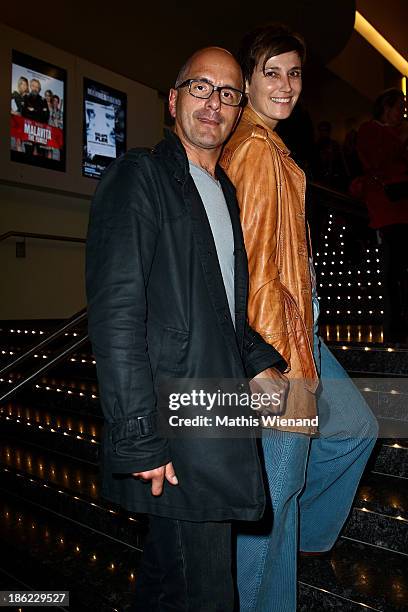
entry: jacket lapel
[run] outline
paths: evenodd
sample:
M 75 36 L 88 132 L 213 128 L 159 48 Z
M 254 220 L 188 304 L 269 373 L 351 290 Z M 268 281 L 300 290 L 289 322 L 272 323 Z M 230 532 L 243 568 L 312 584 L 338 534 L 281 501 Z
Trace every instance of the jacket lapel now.
M 235 300 L 235 330 L 233 325 L 216 249 L 211 229 L 201 197 L 189 172 L 188 160 L 185 151 L 178 138 L 174 133 L 166 130 L 165 139 L 155 149 L 167 158 L 168 163 L 172 165 L 174 178 L 180 183 L 191 218 L 194 237 L 206 284 L 214 309 L 224 335 L 238 362 L 242 363 L 241 357 L 246 318 L 246 309 L 248 285 L 247 259 L 239 217 L 238 205 L 236 201 L 235 190 L 223 170 L 218 165 L 216 171 L 217 177 L 220 181 L 229 211 L 233 232 L 235 261 L 234 266 L 235 286 L 234 290 Z
M 247 316 L 248 275 L 248 265 L 241 225 L 240 223 L 239 210 L 234 188 L 224 172 L 221 168 L 217 168 L 217 177 L 220 181 L 226 200 L 232 225 L 234 240 L 234 252 L 235 260 L 234 265 L 235 287 L 235 330 L 240 352 L 242 354 L 243 341 Z
M 192 178 L 189 174 L 187 179 L 183 186 L 184 197 L 190 212 L 195 243 L 203 271 L 206 284 L 214 309 L 224 336 L 236 358 L 240 363 L 240 353 L 237 342 L 237 336 L 233 325 L 223 280 L 216 249 L 210 225 L 201 198 Z M 235 278 L 235 296 L 237 292 L 237 278 Z M 234 245 L 235 243 L 235 231 L 234 233 Z

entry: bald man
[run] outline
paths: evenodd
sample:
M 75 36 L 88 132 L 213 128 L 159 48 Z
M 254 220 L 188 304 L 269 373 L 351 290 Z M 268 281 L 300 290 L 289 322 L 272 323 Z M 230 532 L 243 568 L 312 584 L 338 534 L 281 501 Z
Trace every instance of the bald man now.
M 136 611 L 227 612 L 234 608 L 234 589 L 231 565 L 231 520 L 257 521 L 263 514 L 265 498 L 255 437 L 249 434 L 235 439 L 205 431 L 195 436 L 191 427 L 175 437 L 169 427 L 164 432 L 157 422 L 178 420 L 177 412 L 167 413 L 170 404 L 157 401 L 160 381 L 188 380 L 197 391 L 196 379 L 214 380 L 217 389 L 220 380 L 240 380 L 263 376 L 279 382 L 286 365 L 279 354 L 247 325 L 247 264 L 234 188 L 217 163 L 223 145 L 240 116 L 243 84 L 240 68 L 230 53 L 214 46 L 195 53 L 184 65 L 169 96 L 169 108 L 176 125 L 152 151 L 133 149 L 110 165 L 101 182 L 92 203 L 87 246 L 87 288 L 90 337 L 96 359 L 102 409 L 105 417 L 102 458 L 102 496 L 132 511 L 149 515 L 149 531 L 137 580 Z M 197 405 L 190 415 L 209 416 L 208 406 Z

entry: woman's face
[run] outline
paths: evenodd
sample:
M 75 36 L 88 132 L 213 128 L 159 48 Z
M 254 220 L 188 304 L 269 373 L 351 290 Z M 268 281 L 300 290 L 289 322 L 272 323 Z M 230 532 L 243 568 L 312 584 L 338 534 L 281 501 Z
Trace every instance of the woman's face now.
M 263 70 L 263 61 L 259 62 L 254 71 L 250 83 L 246 82 L 246 88 L 249 104 L 262 118 L 268 126 L 274 129 L 279 121 L 289 117 L 299 97 L 302 87 L 301 59 L 296 51 L 290 51 L 272 57 L 268 59 Z
M 18 90 L 21 95 L 26 94 L 28 91 L 28 86 L 27 82 L 23 80 L 19 80 L 18 83 Z

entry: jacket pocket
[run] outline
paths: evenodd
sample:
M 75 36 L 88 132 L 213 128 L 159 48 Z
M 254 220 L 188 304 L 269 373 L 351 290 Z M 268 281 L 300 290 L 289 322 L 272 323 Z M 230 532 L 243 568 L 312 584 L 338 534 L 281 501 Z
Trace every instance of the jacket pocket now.
M 162 330 L 160 345 L 160 350 L 157 362 L 156 371 L 156 376 L 159 371 L 161 373 L 180 374 L 185 368 L 186 357 L 190 333 L 167 327 Z

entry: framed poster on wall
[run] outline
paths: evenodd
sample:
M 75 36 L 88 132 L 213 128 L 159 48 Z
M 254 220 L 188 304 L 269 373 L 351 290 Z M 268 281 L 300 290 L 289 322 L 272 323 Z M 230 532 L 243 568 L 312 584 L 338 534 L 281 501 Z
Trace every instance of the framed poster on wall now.
M 12 49 L 11 104 L 10 153 L 11 160 L 55 170 L 65 171 L 66 147 L 65 103 L 66 97 L 66 70 Z
M 100 178 L 111 162 L 126 151 L 126 124 L 127 98 L 126 94 L 110 87 L 85 78 L 84 83 L 83 106 L 83 151 L 82 172 L 84 177 Z

